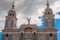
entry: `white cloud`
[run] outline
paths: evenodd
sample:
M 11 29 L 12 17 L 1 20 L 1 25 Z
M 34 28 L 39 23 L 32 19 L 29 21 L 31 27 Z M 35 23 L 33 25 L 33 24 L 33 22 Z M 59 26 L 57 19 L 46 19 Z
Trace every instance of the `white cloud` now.
M 39 25 L 37 26 L 42 25 L 42 20 L 37 17 L 39 17 L 38 14 L 36 14 L 30 17 L 33 18 L 31 20 L 31 24 L 36 24 Z
M 54 15 L 55 13 L 55 18 L 60 19 L 60 16 L 58 15 L 57 14 L 58 11 L 59 13 L 60 9 L 60 0 L 58 0 L 55 2 L 54 3 L 51 7 L 53 10 Z
M 60 15 L 55 14 L 55 18 L 58 19 L 60 19 Z
M 38 18 L 40 15 L 36 13 L 35 15 L 31 15 L 30 18 L 31 16 L 31 24 L 43 25 L 42 24 L 42 20 Z M 22 15 L 24 14 L 19 14 L 17 15 L 18 19 L 17 24 L 19 26 L 22 24 L 27 24 L 27 16 L 25 19 Z
M 55 2 L 54 3 L 52 6 L 53 11 L 55 12 L 60 11 L 60 0 L 58 0 Z
M 38 19 L 39 16 L 43 16 L 44 13 L 43 13 L 46 6 L 45 6 L 46 0 L 44 1 L 44 0 L 33 0 L 33 3 L 32 0 L 13 0 L 13 1 L 15 1 L 16 10 L 17 10 L 17 18 L 18 18 L 17 24 L 19 27 L 21 24 L 25 24 L 26 23 L 27 24 L 27 19 L 26 19 L 28 16 L 31 16 L 32 19 L 31 19 L 31 22 L 32 24 L 42 25 L 42 20 L 41 19 Z M 0 25 L 1 27 L 0 27 L 0 30 L 2 28 L 3 29 L 4 26 L 4 21 L 6 20 L 4 18 L 7 13 L 8 9 L 11 7 L 11 4 L 10 4 L 12 2 L 12 0 L 7 0 L 5 1 L 5 0 L 3 0 L 3 2 L 0 1 L 1 8 L 0 9 L 2 8 L 2 10 L 0 10 L 0 12 L 2 11 L 2 13 L 0 13 L 2 17 L 3 16 L 3 18 L 1 17 L 0 18 L 4 19 L 2 20 L 3 22 L 0 23 Z M 56 13 L 57 11 L 60 11 L 60 0 L 53 0 L 53 1 L 51 0 L 51 2 L 53 2 L 51 3 L 52 4 L 51 7 L 53 9 L 54 13 L 56 16 L 55 16 L 55 18 L 60 18 L 60 16 L 59 15 L 56 15 Z M 5 3 L 7 3 L 5 4 Z M 31 3 L 30 2 L 31 2 Z M 52 3 L 53 3 L 53 4 Z M 5 12 L 4 11 L 5 11 Z M 3 14 L 2 14 L 3 13 Z M 3 26 L 3 27 L 2 26 Z

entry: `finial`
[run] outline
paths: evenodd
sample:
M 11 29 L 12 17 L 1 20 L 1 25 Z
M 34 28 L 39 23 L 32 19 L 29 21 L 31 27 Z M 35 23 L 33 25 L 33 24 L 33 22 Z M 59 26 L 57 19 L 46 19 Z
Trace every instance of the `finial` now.
M 12 2 L 12 8 L 13 10 L 15 6 L 14 3 L 16 2 Z
M 27 16 L 28 24 L 30 24 L 31 18 L 28 18 Z
M 47 7 L 49 7 L 49 1 L 47 0 Z

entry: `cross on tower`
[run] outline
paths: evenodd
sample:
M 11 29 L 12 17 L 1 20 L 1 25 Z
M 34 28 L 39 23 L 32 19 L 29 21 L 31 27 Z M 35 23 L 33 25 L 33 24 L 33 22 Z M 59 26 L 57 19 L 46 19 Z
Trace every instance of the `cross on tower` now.
M 28 24 L 30 24 L 31 18 L 27 18 L 28 22 Z
M 47 0 L 47 7 L 49 7 L 49 0 Z
M 15 6 L 14 3 L 16 2 L 12 2 L 12 8 L 13 10 Z

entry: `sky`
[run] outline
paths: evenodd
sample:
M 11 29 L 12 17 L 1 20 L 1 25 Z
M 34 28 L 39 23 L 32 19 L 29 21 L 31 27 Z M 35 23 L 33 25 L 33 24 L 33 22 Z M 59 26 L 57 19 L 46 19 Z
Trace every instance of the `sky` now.
M 5 18 L 6 20 L 5 16 L 7 16 L 8 12 L 11 8 L 12 2 L 14 1 L 15 3 L 15 8 L 18 20 L 17 22 L 17 26 L 20 27 L 21 24 L 27 24 L 27 17 L 31 17 L 31 24 L 37 24 L 38 26 L 43 28 L 43 26 L 44 22 L 43 22 L 42 18 L 38 18 L 41 17 L 43 17 L 44 13 L 44 11 L 46 7 L 47 0 L 4 0 L 0 0 L 0 31 L 4 29 L 5 23 Z M 53 14 L 55 14 L 55 18 L 54 16 L 56 22 L 55 24 L 59 26 L 57 27 L 55 27 L 59 30 L 58 28 L 60 25 L 56 23 L 58 23 L 60 22 L 56 21 L 60 19 L 60 13 L 59 15 L 60 9 L 60 0 L 49 0 L 50 6 L 50 7 L 53 11 Z M 60 31 L 57 31 L 59 32 L 60 32 Z
M 27 17 L 31 17 L 31 24 L 37 24 L 38 26 L 42 25 L 42 19 L 37 18 L 40 16 L 40 17 L 43 16 L 44 12 L 44 11 L 46 7 L 47 0 L 4 0 L 0 0 L 0 16 L 1 14 L 0 19 L 0 30 L 4 29 L 5 23 L 5 18 L 6 20 L 5 16 L 7 16 L 8 12 L 11 8 L 12 2 L 14 1 L 15 3 L 15 8 L 18 20 L 17 22 L 17 26 L 20 27 L 21 24 L 27 24 Z M 50 0 L 52 1 L 49 0 L 50 6 L 54 13 L 52 14 L 55 14 L 55 18 L 58 18 L 59 20 L 60 16 L 55 13 L 59 11 L 60 11 L 60 7 L 59 3 L 60 5 L 60 0 Z

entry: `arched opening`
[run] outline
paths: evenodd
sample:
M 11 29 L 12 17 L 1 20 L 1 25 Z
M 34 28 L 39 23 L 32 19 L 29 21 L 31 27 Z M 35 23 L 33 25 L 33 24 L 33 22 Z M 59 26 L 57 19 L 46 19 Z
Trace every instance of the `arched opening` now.
M 52 37 L 52 33 L 50 33 L 50 37 Z
M 14 17 L 14 14 L 13 15 Z
M 12 16 L 12 14 L 9 15 Z
M 20 40 L 24 40 L 24 36 L 23 31 L 20 35 Z
M 8 37 L 8 34 L 6 34 L 6 37 Z
M 49 11 L 48 14 L 50 14 Z
M 27 28 L 26 27 L 24 31 L 26 32 L 29 31 L 32 31 L 32 28 L 28 27 Z
M 13 39 L 12 36 L 13 35 L 7 34 L 6 35 L 6 39 L 11 40 Z
M 28 27 L 26 28 L 24 29 L 26 30 L 32 30 L 32 28 Z
M 37 37 L 37 33 L 35 31 L 33 34 L 33 40 L 38 40 Z

